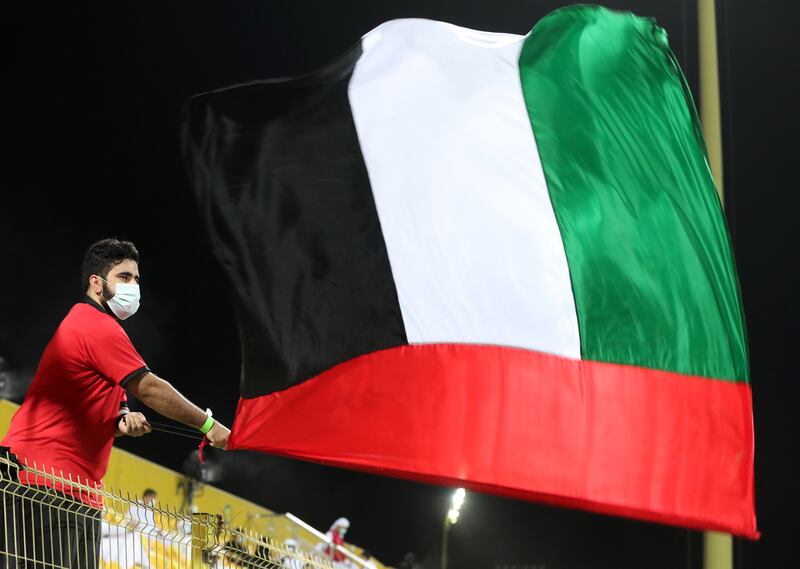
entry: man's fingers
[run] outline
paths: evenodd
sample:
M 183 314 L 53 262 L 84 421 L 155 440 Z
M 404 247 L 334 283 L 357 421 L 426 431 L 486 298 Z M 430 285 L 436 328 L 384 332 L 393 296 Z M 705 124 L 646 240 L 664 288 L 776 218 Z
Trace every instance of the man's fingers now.
M 142 419 L 139 425 L 140 435 L 143 435 L 151 432 L 152 428 L 148 421 L 143 418 Z
M 149 423 L 141 413 L 130 413 L 125 417 L 125 422 L 128 427 L 128 434 L 131 436 L 141 436 L 145 434 L 150 433 L 152 429 Z

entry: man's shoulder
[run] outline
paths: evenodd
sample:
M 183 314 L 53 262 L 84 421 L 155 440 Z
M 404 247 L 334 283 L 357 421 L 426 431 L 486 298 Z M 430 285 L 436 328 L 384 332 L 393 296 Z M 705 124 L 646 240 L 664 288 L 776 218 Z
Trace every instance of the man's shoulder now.
M 87 302 L 77 302 L 70 310 L 62 321 L 59 327 L 60 331 L 65 332 L 81 334 L 89 334 L 95 336 L 98 334 L 125 334 L 124 330 L 114 318 Z

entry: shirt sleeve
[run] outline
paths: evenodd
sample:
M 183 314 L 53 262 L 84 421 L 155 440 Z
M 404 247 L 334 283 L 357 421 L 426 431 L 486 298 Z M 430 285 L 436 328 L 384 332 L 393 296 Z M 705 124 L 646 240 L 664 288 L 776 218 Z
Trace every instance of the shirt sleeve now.
M 115 321 L 109 325 L 98 330 L 92 336 L 87 344 L 87 354 L 88 364 L 96 371 L 110 382 L 124 386 L 130 381 L 149 371 L 148 367 L 134 347 L 125 331 Z

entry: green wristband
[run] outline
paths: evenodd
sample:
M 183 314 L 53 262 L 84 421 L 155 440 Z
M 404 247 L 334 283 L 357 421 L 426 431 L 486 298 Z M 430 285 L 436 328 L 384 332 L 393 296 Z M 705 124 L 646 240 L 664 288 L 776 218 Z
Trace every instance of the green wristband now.
M 214 424 L 214 420 L 211 412 L 209 408 L 205 411 L 207 416 L 205 421 L 199 430 L 202 434 L 208 433 Z

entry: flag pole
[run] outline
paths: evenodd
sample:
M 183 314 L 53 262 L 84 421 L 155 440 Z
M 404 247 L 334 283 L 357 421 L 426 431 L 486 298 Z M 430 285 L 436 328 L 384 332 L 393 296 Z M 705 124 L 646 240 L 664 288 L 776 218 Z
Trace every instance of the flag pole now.
M 723 173 L 720 99 L 715 0 L 698 0 L 699 55 L 700 85 L 700 116 L 708 153 L 709 162 L 720 199 L 723 200 Z
M 698 0 L 699 59 L 700 91 L 700 116 L 707 148 L 710 166 L 721 202 L 724 204 L 720 97 L 718 61 L 715 0 Z M 704 569 L 733 569 L 733 549 L 732 536 L 726 533 L 707 531 L 704 534 L 704 544 L 703 565 Z

